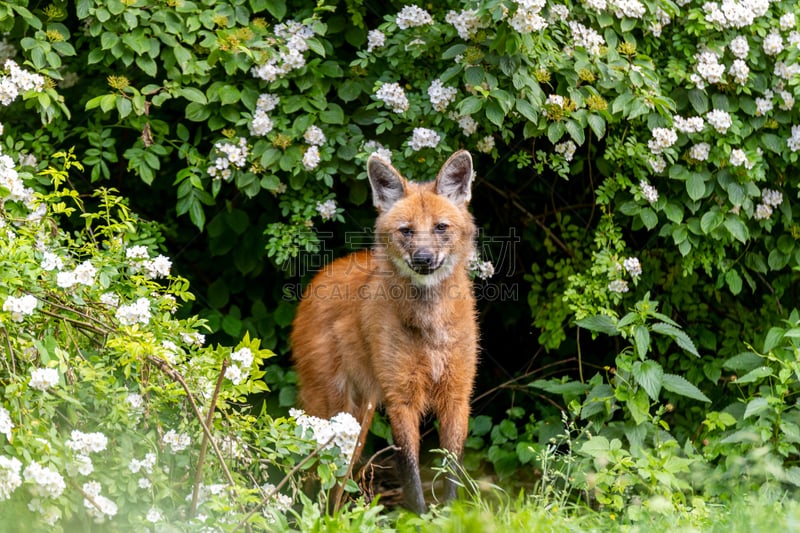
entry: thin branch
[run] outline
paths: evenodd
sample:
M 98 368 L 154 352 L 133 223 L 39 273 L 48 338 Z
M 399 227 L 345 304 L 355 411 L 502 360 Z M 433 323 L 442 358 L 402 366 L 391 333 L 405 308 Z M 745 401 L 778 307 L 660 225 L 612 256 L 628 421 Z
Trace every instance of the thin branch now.
M 72 324 L 77 327 L 90 331 L 97 334 L 106 335 L 113 331 L 109 329 L 103 330 L 96 327 L 92 324 L 85 322 L 66 316 L 61 315 L 43 308 L 37 310 L 46 315 L 63 320 L 64 321 Z
M 152 363 L 168 376 L 179 383 L 185 391 L 189 402 L 196 417 L 200 424 L 202 429 L 218 459 L 229 484 L 233 487 L 235 483 L 222 454 L 218 446 L 213 438 L 202 414 L 200 411 L 186 382 L 180 374 L 170 366 L 168 362 L 157 358 L 153 356 L 147 356 L 147 360 Z
M 97 328 L 102 330 L 101 333 L 109 334 L 114 331 L 112 328 L 108 327 L 106 323 L 88 314 L 67 306 L 61 304 L 49 299 L 41 298 L 37 296 L 42 302 L 57 308 L 73 313 L 97 324 Z
M 361 421 L 360 433 L 350 460 L 347 471 L 341 483 L 337 485 L 334 495 L 333 513 L 337 512 L 340 508 L 342 501 L 344 491 L 344 487 L 347 481 L 351 477 L 353 470 L 355 464 L 359 459 L 373 419 L 376 406 L 376 402 L 369 401 Z
M 232 531 L 236 531 L 244 527 L 247 521 L 279 493 L 286 483 L 312 459 L 315 457 L 333 441 L 334 437 L 333 435 L 327 442 L 319 446 L 312 452 L 290 470 L 278 484 L 262 500 L 256 507 L 252 510 L 234 527 Z
M 204 433 L 196 468 L 194 481 L 192 499 L 189 518 L 193 518 L 196 513 L 199 495 L 199 488 L 202 477 L 202 471 L 205 460 L 209 440 L 208 435 Z M 227 368 L 229 363 L 225 358 L 222 363 L 220 371 L 211 400 L 206 418 L 206 426 L 211 427 L 218 397 L 225 374 Z

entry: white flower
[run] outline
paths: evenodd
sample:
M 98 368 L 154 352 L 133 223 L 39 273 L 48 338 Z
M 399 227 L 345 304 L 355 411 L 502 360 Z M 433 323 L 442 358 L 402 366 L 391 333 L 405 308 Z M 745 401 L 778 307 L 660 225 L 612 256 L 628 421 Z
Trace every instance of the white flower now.
M 313 145 L 319 146 L 323 145 L 326 141 L 326 137 L 322 129 L 314 125 L 312 125 L 305 131 L 304 135 L 304 139 L 308 144 Z
M 62 494 L 66 487 L 63 477 L 56 471 L 48 467 L 44 467 L 35 461 L 33 461 L 24 469 L 23 474 L 25 481 L 34 485 L 30 488 L 30 492 L 37 497 L 45 497 L 53 499 L 57 498 Z
M 60 270 L 63 268 L 63 260 L 59 256 L 52 252 L 46 251 L 43 256 L 40 267 L 45 271 Z
M 747 81 L 749 76 L 750 70 L 747 64 L 741 59 L 737 59 L 732 62 L 728 72 L 734 79 L 737 83 L 741 85 L 745 85 Z
M 9 296 L 3 304 L 3 310 L 11 313 L 11 319 L 15 322 L 22 322 L 25 316 L 29 316 L 32 315 L 37 305 L 38 301 L 34 296 L 28 294 L 20 297 Z
M 157 523 L 163 521 L 164 519 L 163 513 L 155 507 L 151 507 L 148 511 L 145 518 L 148 522 L 153 523 Z
M 702 117 L 696 116 L 685 118 L 675 115 L 673 117 L 673 125 L 675 129 L 683 133 L 689 134 L 694 133 L 698 133 L 702 131 L 705 125 L 705 121 Z
M 796 23 L 795 14 L 791 12 L 787 12 L 782 15 L 779 20 L 780 29 L 783 31 L 787 31 L 794 28 Z
M 646 11 L 645 6 L 638 0 L 611 0 L 615 16 L 621 19 L 627 17 L 640 19 L 645 15 Z
M 639 185 L 641 190 L 642 194 L 647 201 L 652 204 L 658 201 L 659 195 L 657 189 L 651 185 L 644 181 L 640 181 Z
M 708 83 L 720 83 L 725 70 L 725 65 L 720 63 L 718 55 L 711 51 L 705 50 L 698 53 L 695 57 L 697 64 L 696 69 L 699 75 Z
M 239 385 L 245 377 L 243 374 L 242 370 L 239 366 L 235 364 L 230 364 L 226 369 L 224 374 L 225 378 L 230 380 L 234 385 Z
M 464 135 L 468 136 L 473 134 L 477 131 L 478 123 L 469 115 L 464 116 L 460 116 L 455 118 Z
M 146 490 L 151 488 L 152 487 L 152 483 L 148 478 L 144 477 L 140 478 L 139 477 L 137 484 L 140 489 L 142 489 Z
M 327 445 L 327 447 L 338 446 L 344 458 L 349 461 L 355 448 L 356 442 L 360 432 L 360 425 L 356 419 L 348 413 L 340 413 L 328 420 L 306 415 L 302 410 L 290 409 L 290 415 L 296 419 L 297 425 L 305 431 L 311 429 L 314 438 L 319 445 Z
M 474 37 L 478 30 L 484 26 L 479 19 L 478 14 L 476 10 L 463 10 L 459 12 L 449 10 L 445 17 L 445 21 L 453 26 L 456 30 L 460 38 L 464 40 L 469 40 Z
M 748 161 L 747 157 L 743 149 L 733 149 L 731 153 L 729 161 L 732 166 L 740 166 L 745 165 Z
M 84 499 L 83 503 L 88 515 L 93 517 L 97 523 L 102 523 L 106 517 L 111 518 L 118 513 L 118 508 L 115 503 L 100 493 L 102 486 L 96 481 L 85 482 L 82 488 L 85 494 L 92 498 L 92 502 L 88 499 Z
M 106 436 L 101 432 L 85 433 L 78 430 L 72 430 L 70 439 L 66 441 L 65 445 L 69 448 L 78 453 L 83 455 L 87 455 L 105 450 L 107 446 L 108 440 Z
M 426 11 L 415 5 L 407 5 L 396 15 L 396 25 L 401 29 L 407 29 L 411 27 L 415 27 L 433 24 L 433 20 L 430 14 Z
M 600 52 L 602 47 L 606 44 L 604 39 L 598 32 L 579 23 L 571 20 L 568 24 L 570 29 L 573 41 L 576 47 L 581 47 L 586 49 L 591 55 L 598 55 Z
M 476 147 L 480 152 L 485 153 L 491 153 L 495 146 L 495 138 L 491 135 L 487 135 L 480 140 L 476 143 Z
M 624 280 L 614 280 L 608 284 L 608 289 L 613 292 L 620 293 L 625 293 L 629 291 L 628 283 Z
M 134 303 L 126 305 L 120 305 L 115 312 L 116 317 L 122 325 L 130 326 L 137 323 L 148 324 L 151 318 L 150 303 L 147 298 L 142 297 L 136 300 Z
M 638 258 L 634 257 L 627 257 L 623 262 L 623 268 L 634 278 L 636 278 L 642 274 L 642 269 L 641 264 Z
M 675 130 L 670 128 L 654 128 L 652 132 L 653 138 L 648 142 L 648 146 L 653 154 L 661 154 L 666 149 L 674 145 L 677 140 L 677 134 Z
M 143 470 L 148 474 L 152 474 L 156 461 L 156 455 L 153 453 L 148 453 L 143 460 L 132 459 L 129 464 L 129 470 L 133 473 L 137 473 L 141 470 Z
M 800 151 L 800 125 L 793 125 L 791 131 L 791 135 L 789 139 L 787 139 L 787 145 L 792 152 Z
M 439 112 L 444 112 L 450 103 L 451 103 L 455 100 L 457 93 L 457 89 L 450 87 L 446 87 L 442 84 L 441 80 L 437 78 L 432 82 L 427 91 L 432 106 Z
M 162 440 L 163 444 L 169 446 L 171 451 L 175 453 L 182 451 L 189 447 L 191 443 L 191 439 L 189 435 L 176 432 L 173 428 L 163 435 Z
M 706 119 L 711 126 L 719 133 L 725 133 L 732 124 L 732 120 L 730 114 L 725 111 L 715 109 L 707 113 Z
M 0 405 L 0 434 L 4 434 L 9 442 L 12 436 L 12 430 L 15 426 L 11 418 L 9 411 L 4 407 Z
M 491 261 L 488 260 L 484 261 L 481 260 L 476 251 L 473 251 L 469 257 L 468 266 L 468 270 L 478 277 L 485 280 L 493 276 L 495 272 L 495 268 Z
M 732 54 L 737 58 L 741 59 L 745 59 L 749 52 L 749 43 L 746 37 L 741 35 L 734 37 L 729 44 L 729 48 Z
M 659 155 L 648 158 L 648 162 L 653 170 L 656 174 L 663 172 L 666 168 L 667 163 L 663 157 Z
M 257 109 L 253 114 L 253 117 L 248 127 L 251 135 L 256 136 L 264 136 L 271 132 L 274 126 L 273 122 L 266 112 Z
M 149 259 L 149 253 L 147 247 L 143 245 L 136 245 L 126 249 L 126 259 Z
M 171 260 L 163 255 L 160 254 L 153 259 L 144 261 L 143 265 L 146 277 L 150 279 L 154 279 L 162 277 L 168 277 L 170 274 L 171 264 Z
M 517 5 L 517 8 L 513 16 L 509 21 L 509 25 L 516 31 L 521 34 L 526 34 L 538 31 L 547 27 L 547 21 L 539 14 L 541 10 L 545 5 L 545 0 L 514 0 Z
M 71 471 L 68 467 L 68 473 L 71 475 L 75 475 L 75 473 L 85 476 L 91 475 L 94 471 L 94 467 L 90 457 L 86 455 L 79 454 L 74 457 Z
M 764 189 L 762 192 L 762 199 L 763 203 L 771 207 L 777 207 L 782 203 L 783 199 L 782 194 L 778 191 L 770 189 Z
M 385 41 L 386 37 L 384 33 L 376 29 L 368 32 L 367 39 L 367 52 L 371 52 L 377 48 L 381 48 L 385 45 Z
M 572 161 L 575 152 L 577 147 L 573 141 L 569 140 L 555 145 L 554 150 L 558 154 L 562 155 L 567 162 Z
M 781 103 L 779 105 L 780 109 L 787 111 L 791 111 L 794 106 L 795 102 L 794 95 L 790 92 L 785 90 L 778 91 L 778 96 L 781 100 Z
M 396 113 L 402 113 L 409 109 L 409 102 L 402 87 L 397 83 L 383 83 L 376 92 L 376 97 L 387 105 L 390 109 Z
M 767 91 L 763 97 L 759 97 L 755 99 L 756 105 L 756 116 L 763 116 L 772 111 L 774 107 L 773 101 L 772 99 L 774 95 L 772 91 Z
M 29 386 L 34 389 L 44 391 L 51 387 L 56 386 L 59 381 L 59 372 L 54 368 L 36 368 L 31 371 L 31 377 L 29 381 Z
M 764 38 L 763 43 L 763 49 L 766 54 L 772 56 L 779 54 L 783 50 L 784 46 L 782 37 L 777 31 L 773 31 Z
M 318 212 L 324 221 L 331 220 L 336 216 L 337 208 L 336 202 L 332 198 L 323 202 L 317 202 L 316 207 L 317 212 Z
M 409 145 L 413 150 L 418 151 L 425 147 L 435 148 L 437 146 L 441 139 L 440 135 L 434 131 L 430 129 L 419 127 L 413 129 L 412 137 L 409 141 Z
M 320 164 L 321 158 L 318 146 L 313 145 L 308 147 L 303 156 L 302 162 L 304 167 L 308 172 L 314 169 Z
M 9 499 L 14 491 L 22 484 L 22 480 L 20 476 L 20 471 L 22 466 L 20 461 L 14 457 L 8 457 L 0 455 L 0 501 Z
M 131 409 L 135 411 L 139 411 L 143 409 L 144 404 L 144 400 L 141 394 L 135 393 L 130 393 L 125 397 L 125 402 L 129 405 Z
M 189 345 L 200 347 L 204 346 L 205 340 L 205 335 L 195 332 L 189 333 L 181 333 L 181 338 L 183 342 Z
M 367 153 L 374 154 L 382 159 L 387 163 L 391 163 L 392 157 L 392 152 L 377 141 L 372 140 L 367 142 L 363 144 L 362 150 Z
M 690 148 L 689 153 L 690 158 L 696 161 L 707 161 L 710 151 L 710 143 L 703 142 L 695 145 Z

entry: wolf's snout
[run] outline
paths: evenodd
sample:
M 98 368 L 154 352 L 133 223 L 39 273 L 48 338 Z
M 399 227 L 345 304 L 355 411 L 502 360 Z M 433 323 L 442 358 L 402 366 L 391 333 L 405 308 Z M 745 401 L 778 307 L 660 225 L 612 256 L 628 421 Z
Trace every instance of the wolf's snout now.
M 431 271 L 435 268 L 435 255 L 430 249 L 422 249 L 414 252 L 411 257 L 411 266 L 418 272 L 423 273 L 427 273 Z

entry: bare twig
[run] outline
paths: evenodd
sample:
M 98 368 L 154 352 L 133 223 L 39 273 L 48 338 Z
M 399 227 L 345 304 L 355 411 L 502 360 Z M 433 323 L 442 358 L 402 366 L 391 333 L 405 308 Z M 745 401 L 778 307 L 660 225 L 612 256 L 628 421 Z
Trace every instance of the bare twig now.
M 206 423 L 205 419 L 200 411 L 188 386 L 182 375 L 170 366 L 168 362 L 153 356 L 147 356 L 147 360 L 152 363 L 168 376 L 179 383 L 185 391 L 189 402 L 196 417 L 200 424 L 203 431 L 219 461 L 228 482 L 233 487 L 235 483 L 218 446 L 214 440 Z
M 254 515 L 272 499 L 277 495 L 287 482 L 311 460 L 315 457 L 333 441 L 334 437 L 333 435 L 327 442 L 319 446 L 311 453 L 291 469 L 277 485 L 263 498 L 261 502 L 238 523 L 231 531 L 236 531 L 244 527 L 249 519 Z
M 346 482 L 352 474 L 355 463 L 359 460 L 364 444 L 372 422 L 376 406 L 375 402 L 369 401 L 367 405 L 366 409 L 362 417 L 360 433 L 357 441 L 346 473 L 341 483 L 338 484 L 334 492 L 333 505 L 333 513 L 337 512 L 340 508 Z
M 208 435 L 204 433 L 196 468 L 193 489 L 191 506 L 189 514 L 189 518 L 193 518 L 196 512 L 199 494 L 199 488 L 202 477 L 202 471 L 205 460 L 209 440 Z M 220 371 L 211 400 L 205 422 L 207 427 L 211 427 L 218 397 L 227 367 L 229 363 L 225 358 L 222 363 Z
M 109 329 L 101 329 L 87 322 L 85 322 L 66 316 L 55 313 L 43 308 L 38 310 L 39 312 L 52 317 L 60 319 L 73 325 L 80 328 L 85 329 L 94 333 L 103 335 L 107 335 L 113 332 Z

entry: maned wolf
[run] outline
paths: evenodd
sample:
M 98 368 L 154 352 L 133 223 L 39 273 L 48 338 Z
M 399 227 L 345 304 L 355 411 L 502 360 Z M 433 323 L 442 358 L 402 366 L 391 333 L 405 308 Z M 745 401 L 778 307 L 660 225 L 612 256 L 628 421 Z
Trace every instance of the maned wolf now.
M 299 376 L 301 406 L 311 415 L 328 418 L 344 410 L 362 421 L 370 406 L 383 403 L 390 422 L 395 443 L 399 448 L 399 467 L 407 506 L 420 514 L 426 510 L 419 473 L 420 420 L 430 410 L 439 418 L 440 445 L 460 459 L 467 432 L 470 398 L 476 369 L 478 335 L 474 295 L 467 265 L 474 248 L 475 224 L 466 207 L 471 197 L 472 159 L 467 151 L 458 151 L 447 160 L 432 183 L 413 183 L 405 180 L 392 165 L 373 155 L 366 165 L 377 211 L 374 248 L 339 258 L 312 279 L 298 307 L 291 338 L 293 356 Z M 447 477 L 445 499 L 456 497 L 456 479 Z

